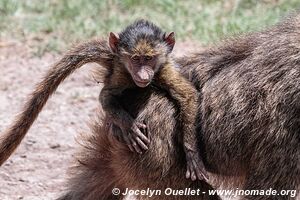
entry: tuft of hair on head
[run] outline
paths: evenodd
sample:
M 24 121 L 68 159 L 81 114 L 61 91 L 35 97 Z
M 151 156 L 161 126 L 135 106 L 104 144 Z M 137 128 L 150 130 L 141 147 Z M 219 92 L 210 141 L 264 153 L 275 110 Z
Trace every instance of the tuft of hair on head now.
M 164 32 L 157 26 L 153 23 L 147 20 L 141 19 L 140 20 L 136 20 L 135 22 L 128 26 L 122 31 L 120 32 L 119 36 L 120 40 L 119 43 L 119 47 L 121 47 L 127 49 L 133 49 L 136 45 L 137 42 L 142 40 L 147 41 L 148 44 L 152 46 L 156 45 L 156 43 L 163 42 L 164 42 Z
M 147 20 L 143 19 L 139 19 L 125 28 L 125 29 L 118 34 L 118 48 L 123 49 L 126 51 L 133 52 L 137 46 L 142 46 L 146 48 L 147 49 L 152 49 L 157 48 L 158 43 L 159 45 L 163 44 L 165 45 L 167 49 L 167 53 L 171 52 L 174 46 L 175 42 L 174 32 L 172 32 L 168 34 L 166 32 L 162 31 L 162 29 L 153 23 Z

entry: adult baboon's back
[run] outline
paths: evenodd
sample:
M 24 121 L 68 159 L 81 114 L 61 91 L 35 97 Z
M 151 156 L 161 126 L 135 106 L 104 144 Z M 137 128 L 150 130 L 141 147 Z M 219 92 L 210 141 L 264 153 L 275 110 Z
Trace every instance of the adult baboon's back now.
M 214 172 L 226 175 L 246 175 L 245 189 L 267 189 L 272 188 L 278 190 L 299 189 L 300 185 L 300 14 L 288 18 L 281 23 L 263 32 L 253 33 L 230 40 L 219 46 L 194 55 L 192 59 L 186 58 L 179 61 L 184 67 L 183 71 L 202 93 L 202 102 L 199 112 L 202 116 L 202 122 L 203 142 L 206 146 L 207 164 Z M 249 199 L 287 199 L 287 197 L 277 196 L 275 197 L 249 197 Z

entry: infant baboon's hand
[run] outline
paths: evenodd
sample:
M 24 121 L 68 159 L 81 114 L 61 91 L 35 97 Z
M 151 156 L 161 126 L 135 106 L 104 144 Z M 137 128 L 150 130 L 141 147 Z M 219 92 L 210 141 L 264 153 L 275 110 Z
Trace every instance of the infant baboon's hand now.
M 125 143 L 133 153 L 134 151 L 141 154 L 143 151 L 148 150 L 148 146 L 150 142 L 150 139 L 146 136 L 150 135 L 148 133 L 147 126 L 143 123 L 135 121 L 134 120 L 131 127 L 116 124 L 112 122 L 108 123 L 110 135 L 111 133 L 118 140 Z
M 203 180 L 208 181 L 209 178 L 203 162 L 202 159 L 197 152 L 197 151 L 186 150 L 185 153 L 186 153 L 187 169 L 186 174 L 186 178 L 189 179 L 189 177 L 192 181 L 199 180 Z
M 136 152 L 141 154 L 144 149 L 144 151 L 148 150 L 148 146 L 150 143 L 147 132 L 147 126 L 143 123 L 134 121 L 134 122 L 131 127 L 131 130 L 127 132 L 129 134 L 124 134 L 125 137 L 124 138 L 125 141 L 129 147 L 131 151 L 136 151 Z

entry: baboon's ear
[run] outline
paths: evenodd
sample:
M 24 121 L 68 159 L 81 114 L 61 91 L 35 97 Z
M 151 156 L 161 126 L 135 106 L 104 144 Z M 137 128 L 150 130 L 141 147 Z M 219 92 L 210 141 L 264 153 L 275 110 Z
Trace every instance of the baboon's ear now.
M 165 33 L 164 36 L 164 40 L 168 45 L 170 49 L 170 53 L 172 51 L 175 44 L 175 33 L 173 32 L 170 33 L 166 35 Z
M 109 45 L 111 49 L 113 52 L 117 52 L 118 48 L 119 39 L 118 35 L 114 34 L 116 33 L 110 32 L 109 39 Z

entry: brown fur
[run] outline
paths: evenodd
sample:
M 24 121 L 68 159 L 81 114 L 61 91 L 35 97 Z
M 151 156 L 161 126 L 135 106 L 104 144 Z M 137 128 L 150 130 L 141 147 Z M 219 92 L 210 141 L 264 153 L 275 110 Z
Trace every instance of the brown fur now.
M 200 147 L 205 153 L 206 163 L 209 170 L 217 175 L 228 176 L 245 176 L 245 181 L 240 188 L 249 189 L 299 189 L 300 183 L 300 81 L 300 55 L 299 51 L 300 43 L 300 17 L 297 15 L 266 31 L 250 34 L 230 40 L 220 45 L 188 57 L 179 59 L 178 63 L 183 66 L 182 73 L 193 82 L 201 94 L 202 100 L 198 113 L 202 113 L 198 127 L 202 134 L 199 135 Z M 175 119 L 176 111 L 172 99 L 161 91 L 154 88 L 147 88 L 152 91 L 134 89 L 126 91 L 120 99 L 121 104 L 133 115 L 148 120 L 152 142 L 148 150 L 143 157 L 129 151 L 123 144 L 117 142 L 111 138 L 105 125 L 105 119 L 100 118 L 100 122 L 95 122 L 92 134 L 88 139 L 88 148 L 83 150 L 73 176 L 69 182 L 67 195 L 60 197 L 64 200 L 95 199 L 118 199 L 122 197 L 110 195 L 113 187 L 139 189 L 148 187 L 152 189 L 169 187 L 176 188 L 196 187 L 204 190 L 210 188 L 204 181 L 191 182 L 183 178 L 185 167 L 183 163 L 183 151 L 178 142 L 177 124 Z M 273 199 L 280 200 L 293 199 L 287 196 L 248 196 L 243 199 L 268 200 Z M 181 196 L 159 197 L 155 199 L 218 199 L 214 197 L 205 195 L 201 197 L 187 197 Z M 225 179 L 224 184 L 230 184 Z
M 184 154 L 182 145 L 178 148 L 180 140 L 180 130 L 176 129 L 177 125 L 176 118 L 176 108 L 173 103 L 173 99 L 166 93 L 158 89 L 150 87 L 146 89 L 128 89 L 125 93 L 126 101 L 121 101 L 122 105 L 127 109 L 138 119 L 146 119 L 146 123 L 152 125 L 148 127 L 151 134 L 151 144 L 148 151 L 141 155 L 132 152 L 122 143 L 116 141 L 110 134 L 105 124 L 106 120 L 101 117 L 93 126 L 93 132 L 91 136 L 86 139 L 87 143 L 81 154 L 78 155 L 79 165 L 71 170 L 75 174 L 69 181 L 69 192 L 60 199 L 70 199 L 75 200 L 84 199 L 89 200 L 99 199 L 103 200 L 122 199 L 124 196 L 113 196 L 111 193 L 112 189 L 116 187 L 124 190 L 125 188 L 136 189 L 164 189 L 168 187 L 175 189 L 194 188 L 202 191 L 206 191 L 213 188 L 204 181 L 191 181 L 184 178 L 185 171 Z M 190 200 L 203 199 L 218 200 L 218 196 L 203 196 L 159 196 L 151 197 L 151 199 L 161 199 L 168 200 L 185 199 Z M 149 199 L 144 196 L 137 199 Z
M 196 54 L 192 57 L 184 58 L 179 61 L 183 67 L 183 71 L 201 92 L 202 102 L 200 109 L 202 116 L 200 121 L 203 134 L 202 140 L 205 147 L 207 167 L 213 172 L 221 175 L 234 176 L 245 176 L 245 183 L 241 186 L 246 189 L 266 189 L 271 188 L 279 190 L 285 189 L 300 190 L 300 50 L 300 13 L 262 32 L 252 33 L 232 39 L 218 46 Z M 285 196 L 268 197 L 264 196 L 253 196 L 246 199 L 292 199 Z
M 138 42 L 136 46 L 133 50 L 133 53 L 139 55 L 144 55 L 153 56 L 158 53 L 157 50 L 153 49 L 147 42 L 148 41 L 142 40 Z
M 205 159 L 208 170 L 218 176 L 229 176 L 224 179 L 224 185 L 230 185 L 230 177 L 244 177 L 244 181 L 238 188 L 265 190 L 271 188 L 279 191 L 283 189 L 290 190 L 299 190 L 300 184 L 300 53 L 300 14 L 265 31 L 246 35 L 229 40 L 220 45 L 198 53 L 193 56 L 178 59 L 178 63 L 182 66 L 182 73 L 192 81 L 201 93 L 202 101 L 199 108 L 200 120 L 198 129 L 203 133 L 199 135 L 200 147 L 205 153 Z M 68 194 L 60 199 L 119 199 L 115 196 L 110 196 L 112 188 L 117 187 L 122 188 L 140 189 L 149 187 L 162 189 L 166 187 L 178 188 L 197 187 L 205 189 L 207 185 L 203 182 L 189 182 L 183 179 L 184 167 L 182 162 L 183 152 L 178 144 L 174 105 L 171 99 L 160 91 L 152 92 L 128 90 L 120 100 L 131 114 L 148 120 L 152 141 L 149 151 L 142 158 L 128 151 L 123 145 L 110 140 L 104 125 L 95 122 L 92 136 L 88 139 L 90 147 L 82 151 L 84 158 L 75 170 L 78 174 L 71 178 Z M 269 200 L 281 200 L 296 199 L 289 196 L 246 196 L 242 199 Z M 218 198 L 204 195 L 203 197 L 186 197 L 180 196 L 164 197 L 160 196 L 155 199 L 209 199 Z M 82 184 L 82 180 L 89 181 L 94 184 Z M 107 175 L 113 175 L 113 179 Z
M 46 75 L 43 81 L 39 83 L 25 107 L 24 110 L 10 129 L 1 137 L 0 150 L 0 165 L 6 160 L 18 146 L 50 96 L 56 89 L 63 80 L 79 67 L 89 62 L 95 62 L 103 66 L 106 70 L 100 67 L 100 71 L 106 73 L 101 77 L 104 77 L 104 88 L 102 89 L 100 97 L 104 99 L 108 104 L 114 106 L 112 113 L 118 113 L 123 121 L 127 122 L 125 116 L 128 112 L 122 108 L 128 105 L 120 105 L 110 98 L 117 94 L 110 95 L 114 89 L 119 94 L 125 89 L 137 88 L 132 78 L 132 72 L 125 67 L 126 63 L 122 53 L 112 52 L 105 41 L 98 40 L 95 40 L 82 44 L 76 47 L 62 58 L 59 62 L 54 65 Z M 153 79 L 153 84 L 148 87 L 159 88 L 167 93 L 168 97 L 172 98 L 178 109 L 178 127 L 184 130 L 178 133 L 177 139 L 179 140 L 178 144 L 183 145 L 187 153 L 197 157 L 197 162 L 200 158 L 197 153 L 197 143 L 195 131 L 195 126 L 198 94 L 196 90 L 191 83 L 176 70 L 172 59 L 169 55 L 173 47 L 169 47 L 164 41 L 160 41 L 154 48 L 147 42 L 142 41 L 142 45 L 138 45 L 138 53 L 145 52 L 151 53 L 155 52 L 157 57 L 157 61 L 155 65 L 156 70 Z M 137 120 L 145 121 L 148 125 L 146 118 L 141 117 Z M 108 117 L 112 118 L 111 113 L 107 113 Z M 123 52 L 128 49 L 124 48 L 119 52 Z M 148 22 L 139 21 L 147 25 Z M 163 111 L 157 114 L 158 118 Z M 153 90 L 145 89 L 148 92 Z M 174 33 L 170 33 L 172 38 Z M 206 182 L 206 187 L 210 187 Z M 111 41 L 116 38 L 110 38 Z M 107 105 L 104 103 L 103 108 Z M 162 141 L 168 143 L 170 141 Z M 144 90 L 141 90 L 142 95 Z M 119 117 L 114 115 L 115 118 Z M 152 42 L 158 42 L 154 40 Z M 104 91 L 109 93 L 103 93 Z M 114 146 L 114 144 L 109 145 Z

